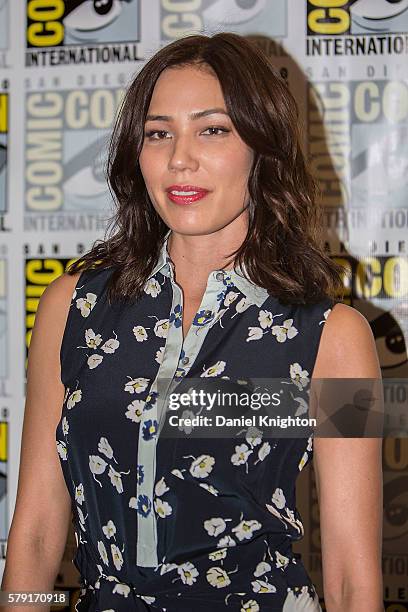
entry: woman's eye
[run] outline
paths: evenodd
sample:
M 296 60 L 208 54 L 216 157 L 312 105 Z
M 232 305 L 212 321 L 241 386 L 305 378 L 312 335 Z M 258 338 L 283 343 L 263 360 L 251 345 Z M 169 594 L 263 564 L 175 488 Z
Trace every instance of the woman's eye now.
M 156 131 L 151 131 L 145 132 L 145 136 L 150 139 L 153 139 L 160 140 L 160 138 L 157 139 L 152 137 L 156 134 L 162 134 L 167 133 L 163 130 L 154 130 Z
M 153 131 L 149 131 L 145 132 L 145 137 L 146 137 L 151 140 L 161 140 L 162 138 L 160 137 L 156 138 L 154 137 L 156 134 L 161 135 L 168 133 L 164 130 L 151 130 Z M 203 131 L 206 132 L 210 130 L 213 130 L 226 133 L 230 131 L 230 130 L 224 128 L 213 126 L 210 127 Z M 209 135 L 217 135 L 219 134 L 213 132 L 213 133 Z
M 229 131 L 230 130 L 226 130 L 228 129 L 213 126 L 213 127 L 206 128 L 208 129 L 204 131 L 213 130 L 217 130 L 222 132 L 226 132 L 225 133 Z

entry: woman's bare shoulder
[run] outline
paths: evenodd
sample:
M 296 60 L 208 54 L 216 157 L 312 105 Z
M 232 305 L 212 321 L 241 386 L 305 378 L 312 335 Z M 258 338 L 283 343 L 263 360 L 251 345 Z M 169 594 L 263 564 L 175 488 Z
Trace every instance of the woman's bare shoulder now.
M 64 273 L 52 281 L 46 288 L 41 296 L 35 319 L 45 320 L 48 328 L 59 333 L 58 335 L 62 334 L 75 287 L 81 274 L 81 271 L 72 274 Z M 37 328 L 40 324 L 38 320 Z
M 379 362 L 373 333 L 366 317 L 355 308 L 343 303 L 337 303 L 332 308 L 324 324 L 318 352 L 312 377 L 319 378 L 376 378 L 381 376 Z

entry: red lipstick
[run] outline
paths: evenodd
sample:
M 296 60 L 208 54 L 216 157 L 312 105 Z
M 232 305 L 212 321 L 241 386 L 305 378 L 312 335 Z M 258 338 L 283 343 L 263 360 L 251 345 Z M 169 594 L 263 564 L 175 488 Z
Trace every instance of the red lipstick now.
M 166 189 L 169 199 L 175 203 L 184 205 L 192 203 L 201 199 L 207 195 L 209 191 L 200 187 L 192 185 L 171 185 Z

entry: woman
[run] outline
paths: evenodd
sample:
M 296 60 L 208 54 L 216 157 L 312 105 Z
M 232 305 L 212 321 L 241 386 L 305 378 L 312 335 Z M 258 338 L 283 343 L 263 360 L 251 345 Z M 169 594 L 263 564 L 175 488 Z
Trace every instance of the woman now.
M 314 185 L 305 165 L 299 142 L 296 105 L 286 86 L 262 52 L 239 35 L 221 32 L 214 36 L 187 36 L 159 50 L 134 79 L 127 92 L 114 128 L 109 152 L 108 177 L 117 204 L 112 233 L 50 285 L 42 296 L 30 348 L 27 398 L 19 494 L 10 536 L 4 588 L 52 588 L 64 547 L 71 505 L 78 548 L 74 561 L 83 582 L 77 610 L 225 610 L 321 610 L 315 588 L 291 545 L 303 535 L 303 524 L 294 504 L 296 475 L 311 458 L 313 437 L 268 441 L 261 431 L 238 439 L 178 439 L 158 436 L 170 392 L 177 381 L 222 379 L 233 384 L 247 377 L 287 377 L 296 385 L 311 378 L 381 378 L 372 333 L 363 315 L 332 298 L 342 288 L 341 271 L 320 248 Z M 381 508 L 381 475 L 380 439 L 315 439 L 314 462 L 319 492 L 325 598 L 328 611 L 382 610 L 380 562 Z

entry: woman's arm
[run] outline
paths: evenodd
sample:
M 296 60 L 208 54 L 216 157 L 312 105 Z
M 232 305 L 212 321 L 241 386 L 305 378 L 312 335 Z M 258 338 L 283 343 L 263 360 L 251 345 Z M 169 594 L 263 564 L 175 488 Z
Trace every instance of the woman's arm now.
M 8 538 L 6 561 L 1 588 L 8 591 L 44 591 L 53 590 L 66 542 L 71 514 L 71 503 L 62 472 L 56 448 L 55 431 L 60 418 L 65 389 L 60 379 L 60 367 L 59 352 L 67 315 L 78 273 L 74 276 L 63 275 L 52 282 L 42 294 L 36 316 L 29 349 L 25 408 L 22 435 L 18 485 L 16 503 Z M 49 606 L 14 606 L 13 612 L 50 610 Z M 11 610 L 8 606 L 2 609 Z
M 381 565 L 382 537 L 382 438 L 326 438 L 315 436 L 314 441 L 314 467 L 320 511 L 320 527 L 323 573 L 324 597 L 328 612 L 360 612 L 364 610 L 375 612 L 383 612 L 383 591 Z M 360 378 L 381 379 L 381 372 L 372 331 L 365 317 L 353 308 L 341 303 L 335 306 L 325 322 L 312 378 Z

